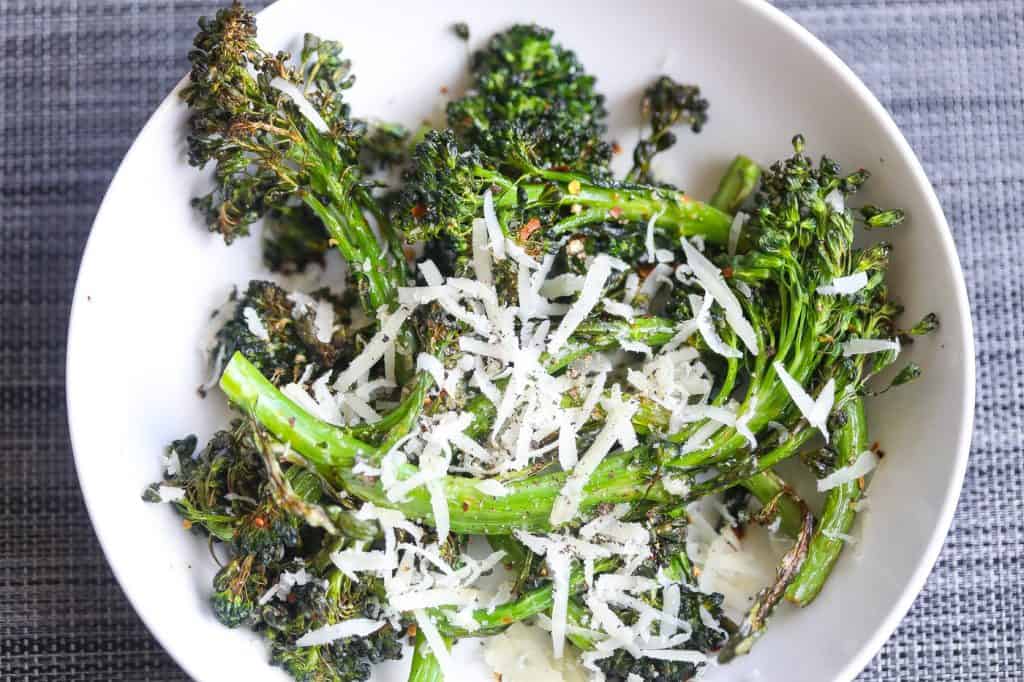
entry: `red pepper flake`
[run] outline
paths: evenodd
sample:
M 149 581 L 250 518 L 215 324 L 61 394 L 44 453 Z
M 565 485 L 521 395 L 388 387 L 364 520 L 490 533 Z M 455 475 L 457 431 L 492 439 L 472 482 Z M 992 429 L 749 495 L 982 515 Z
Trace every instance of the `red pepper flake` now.
M 415 637 L 417 633 L 417 624 L 410 624 L 407 628 L 406 632 L 409 637 Z
M 731 266 L 727 266 L 722 270 L 722 274 L 724 278 L 728 279 L 733 277 L 734 271 Z
M 182 524 L 184 529 L 189 531 L 192 527 L 193 523 L 188 519 L 183 519 Z
M 555 165 L 551 167 L 551 171 L 552 170 L 559 172 L 567 172 L 570 170 L 569 166 L 562 164 L 564 165 Z
M 636 266 L 638 272 L 642 278 L 646 278 L 654 269 L 654 265 L 649 263 L 643 263 Z
M 449 91 L 448 87 L 444 85 L 443 85 L 441 86 L 440 87 L 440 94 L 446 95 Z
M 541 224 L 539 218 L 532 218 L 520 229 L 518 236 L 520 241 L 527 241 L 534 232 L 540 228 Z
M 470 508 L 470 503 L 467 501 L 463 501 L 462 504 L 462 509 L 464 512 L 468 512 Z
M 623 214 L 623 208 L 616 206 L 609 210 L 609 213 L 612 218 L 617 219 Z
M 413 206 L 410 211 L 414 219 L 421 219 L 426 215 L 427 209 L 425 205 L 420 203 Z
M 253 519 L 253 525 L 259 528 L 264 528 L 268 525 L 266 520 L 263 516 L 259 515 Z
M 618 154 L 622 152 L 622 148 L 620 144 L 616 141 L 613 141 L 611 147 L 613 154 Z
M 295 417 L 289 417 L 288 419 L 288 423 L 289 427 L 294 428 L 296 421 Z

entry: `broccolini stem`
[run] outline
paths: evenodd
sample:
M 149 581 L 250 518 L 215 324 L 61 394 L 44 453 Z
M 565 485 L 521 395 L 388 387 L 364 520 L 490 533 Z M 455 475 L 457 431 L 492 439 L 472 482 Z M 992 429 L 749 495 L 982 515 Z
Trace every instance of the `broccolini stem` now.
M 556 171 L 538 170 L 537 175 L 548 182 L 523 182 L 518 184 L 515 191 L 507 191 L 496 199 L 496 209 L 511 207 L 524 192 L 527 201 L 569 207 L 577 204 L 586 210 L 552 226 L 552 234 L 565 233 L 585 225 L 611 219 L 627 222 L 644 222 L 657 215 L 655 226 L 670 231 L 670 239 L 700 235 L 712 243 L 727 244 L 732 218 L 717 208 L 694 199 L 679 191 L 641 186 L 607 187 L 591 183 L 586 177 Z
M 803 514 L 802 504 L 793 498 L 792 494 L 784 494 L 791 489 L 780 476 L 771 471 L 763 471 L 744 480 L 740 484 L 754 495 L 764 505 L 775 503 L 781 519 L 781 529 L 789 536 L 796 537 L 800 531 Z
M 357 206 L 351 205 L 347 199 L 340 200 L 342 207 L 337 206 L 337 201 L 328 206 L 311 193 L 304 193 L 303 200 L 324 224 L 336 247 L 354 271 L 365 279 L 367 287 L 363 308 L 372 316 L 382 305 L 390 308 L 396 299 L 396 275 L 385 261 L 366 220 Z M 371 247 L 367 245 L 364 231 L 373 242 Z M 351 236 L 349 230 L 355 232 Z
M 616 347 L 624 340 L 642 343 L 653 348 L 659 347 L 669 342 L 678 331 L 677 325 L 668 319 L 659 317 L 639 317 L 629 322 L 622 320 L 592 320 L 582 323 L 570 339 L 555 356 L 544 354 L 541 359 L 547 371 L 554 374 L 569 366 L 573 361 L 597 351 L 608 350 Z
M 340 481 L 332 472 L 353 467 L 357 457 L 369 457 L 375 448 L 349 435 L 345 430 L 313 417 L 282 393 L 254 366 L 240 352 L 236 352 L 227 365 L 220 379 L 220 387 L 231 402 L 254 417 L 257 421 L 280 441 L 290 446 L 300 454 L 334 485 Z
M 511 493 L 499 498 L 480 492 L 477 479 L 449 476 L 443 479 L 452 532 L 461 534 L 506 535 L 517 529 L 533 532 L 546 532 L 552 529 L 549 519 L 554 504 L 566 480 L 565 472 L 554 472 L 512 481 L 503 481 Z M 640 501 L 666 502 L 672 497 L 657 483 L 651 483 L 655 478 L 655 471 L 632 461 L 646 451 L 642 447 L 635 450 L 610 456 L 601 463 L 585 487 L 580 506 L 584 512 L 601 504 Z M 392 502 L 380 484 L 345 470 L 334 473 L 343 480 L 343 486 L 349 493 L 378 506 L 400 510 L 408 518 L 431 525 L 435 525 L 430 496 L 422 487 L 413 489 L 402 502 Z M 415 474 L 418 469 L 411 465 L 399 466 L 398 477 L 401 481 Z
M 422 631 L 418 630 L 416 635 L 410 671 L 407 682 L 444 682 L 444 674 L 436 657 L 431 650 Z M 445 638 L 446 647 L 451 645 L 449 639 Z
M 354 194 L 358 203 L 372 215 L 387 246 L 390 250 L 395 260 L 395 267 L 402 282 L 407 281 L 409 275 L 408 264 L 404 256 L 403 245 L 403 240 L 391 223 L 390 217 L 368 188 L 363 185 L 358 185 L 355 189 Z
M 409 418 L 410 413 L 419 413 L 426 391 L 434 382 L 429 373 L 423 372 L 417 375 L 412 389 L 396 408 L 376 421 L 351 426 L 348 430 L 351 435 L 361 440 L 370 441 L 383 437 L 394 429 L 400 429 L 403 422 Z
M 572 632 L 567 632 L 566 637 L 571 643 L 582 651 L 589 651 L 594 649 L 598 641 L 597 637 L 590 634 L 589 625 L 592 619 L 589 610 L 579 603 L 578 599 L 571 598 L 568 603 L 567 616 L 568 623 L 574 627 Z
M 326 423 L 310 415 L 279 391 L 241 353 L 236 353 L 226 367 L 220 381 L 221 388 L 231 401 L 251 415 L 279 440 L 290 445 L 332 484 L 341 486 L 351 494 L 376 505 L 401 511 L 409 518 L 430 524 L 434 523 L 430 496 L 422 487 L 414 489 L 403 502 L 391 502 L 379 481 L 351 473 L 357 457 L 373 463 L 385 453 L 353 437 L 346 430 Z M 508 534 L 514 530 L 547 531 L 552 507 L 565 482 L 566 473 L 555 472 L 507 482 L 511 494 L 497 498 L 480 491 L 474 479 L 452 476 L 444 477 L 444 484 L 453 532 L 467 534 Z M 603 503 L 631 502 L 641 500 L 668 501 L 671 497 L 656 480 L 656 468 L 639 462 L 647 451 L 642 447 L 628 452 L 618 453 L 605 459 L 586 485 L 580 507 L 585 511 Z M 416 474 L 416 467 L 407 463 L 399 468 L 398 479 L 402 480 Z
M 761 175 L 760 167 L 746 156 L 738 155 L 732 162 L 723 176 L 717 189 L 709 203 L 716 208 L 728 214 L 735 214 L 743 203 L 751 194 L 756 187 Z
M 736 471 L 727 471 L 703 483 L 693 486 L 688 493 L 688 497 L 696 498 L 721 492 L 738 484 L 742 484 L 745 479 L 771 469 L 775 465 L 796 454 L 799 449 L 816 434 L 816 430 L 808 428 L 804 428 L 791 435 L 785 442 L 781 443 L 771 450 L 758 457 L 752 458 L 750 462 L 744 462 L 738 466 Z
M 494 609 L 482 608 L 475 611 L 473 616 L 481 628 L 473 633 L 446 621 L 438 621 L 439 629 L 445 634 L 452 637 L 483 636 L 494 634 L 502 630 L 509 625 L 546 612 L 553 606 L 553 585 L 549 583 L 523 594 L 516 600 L 500 605 Z M 584 573 L 575 566 L 570 573 L 570 595 L 584 590 Z M 615 570 L 620 564 L 617 559 L 603 559 L 595 562 L 594 569 L 595 575 Z
M 802 504 L 800 529 L 795 544 L 783 557 L 777 570 L 775 582 L 759 592 L 752 607 L 738 630 L 727 642 L 719 654 L 718 662 L 724 664 L 738 656 L 748 653 L 764 632 L 769 618 L 775 606 L 783 597 L 787 588 L 805 560 L 813 527 L 813 516 Z
M 861 496 L 861 486 L 858 480 L 854 480 L 831 489 L 826 496 L 825 505 L 811 542 L 807 557 L 799 572 L 787 589 L 786 596 L 790 601 L 802 607 L 812 602 L 819 593 L 836 562 L 845 544 L 842 535 L 850 532 L 856 513 L 852 506 Z M 835 468 L 851 465 L 865 449 L 868 441 L 867 424 L 863 401 L 859 396 L 855 396 L 843 406 L 842 411 L 845 420 L 834 433 L 836 457 Z

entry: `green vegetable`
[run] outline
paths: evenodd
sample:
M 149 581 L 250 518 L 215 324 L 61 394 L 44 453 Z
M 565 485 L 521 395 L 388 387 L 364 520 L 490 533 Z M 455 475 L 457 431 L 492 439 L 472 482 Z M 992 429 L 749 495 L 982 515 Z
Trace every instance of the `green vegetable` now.
M 412 655 L 412 663 L 407 682 L 444 682 L 444 674 L 436 657 L 431 651 L 424 635 L 420 631 L 416 634 L 414 649 Z
M 626 182 L 654 183 L 650 165 L 654 156 L 674 146 L 677 139 L 671 129 L 678 125 L 686 125 L 695 133 L 699 133 L 708 120 L 708 101 L 702 97 L 698 86 L 680 84 L 664 74 L 645 90 L 641 112 L 650 120 L 650 135 L 639 140 L 635 148 L 633 167 L 626 176 Z
M 247 411 L 276 437 L 291 446 L 329 481 L 361 499 L 382 507 L 397 509 L 410 518 L 433 523 L 433 513 L 428 493 L 421 488 L 412 491 L 405 502 L 394 502 L 388 499 L 379 481 L 372 482 L 352 471 L 358 457 L 374 463 L 383 453 L 349 435 L 345 431 L 312 417 L 279 391 L 242 356 L 236 354 L 225 369 L 220 386 L 231 401 Z M 497 498 L 480 491 L 473 479 L 451 476 L 445 478 L 444 486 L 454 532 L 504 535 L 515 529 L 549 530 L 551 508 L 565 481 L 565 473 L 559 472 L 536 475 L 507 483 L 512 493 Z M 586 510 L 604 503 L 640 500 L 668 500 L 667 495 L 655 481 L 657 473 L 642 449 L 612 456 L 606 459 L 591 478 L 581 505 Z M 407 478 L 416 472 L 415 465 L 405 464 L 399 470 L 399 480 Z
M 861 498 L 862 486 L 858 479 L 837 486 L 827 492 L 824 510 L 820 517 L 809 547 L 807 558 L 786 592 L 786 598 L 800 606 L 806 606 L 817 596 L 838 559 L 845 544 L 844 536 L 850 532 L 856 515 L 854 505 Z M 856 396 L 848 400 L 835 419 L 840 422 L 834 433 L 835 467 L 840 468 L 851 465 L 868 446 L 867 423 L 862 399 Z
M 611 155 L 611 146 L 604 139 L 606 111 L 603 96 L 595 90 L 595 78 L 587 74 L 574 53 L 553 42 L 551 30 L 532 25 L 517 25 L 492 37 L 484 48 L 471 56 L 472 93 L 450 103 L 447 109 L 448 124 L 467 145 L 479 148 L 485 155 L 499 161 L 523 152 L 531 165 L 550 168 L 561 167 L 605 176 Z
M 498 220 L 507 235 L 517 237 L 535 218 L 543 228 L 526 239 L 529 251 L 531 241 L 546 251 L 543 240 L 555 239 L 589 225 L 605 223 L 645 223 L 650 219 L 676 243 L 680 237 L 699 235 L 714 243 L 726 244 L 731 223 L 729 215 L 673 189 L 609 182 L 577 173 L 543 169 L 532 164 L 529 140 L 518 138 L 509 142 L 508 166 L 517 168 L 517 175 L 506 174 L 478 151 L 460 148 L 450 131 L 433 131 L 415 149 L 411 166 L 393 210 L 392 221 L 412 240 L 430 240 L 446 234 L 461 251 L 468 245 L 473 219 L 482 215 L 485 191 L 491 188 Z M 637 226 L 631 237 L 642 237 L 642 227 Z
M 761 590 L 756 597 L 743 622 L 718 654 L 719 663 L 727 663 L 737 656 L 749 653 L 756 642 L 764 633 L 769 619 L 775 607 L 782 598 L 806 559 L 813 525 L 813 515 L 804 507 L 801 529 L 795 544 L 782 558 L 773 584 Z
M 369 679 L 374 665 L 383 661 L 402 658 L 401 634 L 387 625 L 365 637 L 346 637 L 324 644 L 300 647 L 294 643 L 307 632 L 357 617 L 375 619 L 380 616 L 381 608 L 378 597 L 372 593 L 373 587 L 351 581 L 336 570 L 327 570 L 326 589 L 317 583 L 291 591 L 296 596 L 284 602 L 272 601 L 264 610 L 265 635 L 271 640 L 271 661 L 301 682 L 327 680 L 338 682 L 363 682 Z
M 353 85 L 349 61 L 341 55 L 341 44 L 307 34 L 298 65 L 289 65 L 286 53 L 270 54 L 262 49 L 256 40 L 256 23 L 253 14 L 237 3 L 218 12 L 214 19 L 203 18 L 190 55 L 190 81 L 181 94 L 191 110 L 188 141 L 190 163 L 199 167 L 214 163 L 215 190 L 193 202 L 204 214 L 211 230 L 222 234 L 227 243 L 249 232 L 249 225 L 273 209 L 282 209 L 300 201 L 319 219 L 345 259 L 360 266 L 356 275 L 363 281 L 365 306 L 369 312 L 393 303 L 395 286 L 404 277 L 402 265 L 386 254 L 374 236 L 363 211 L 377 214 L 358 164 L 366 126 L 352 119 L 342 93 Z M 299 92 L 321 121 L 312 120 L 287 91 Z
M 761 170 L 759 166 L 748 158 L 739 154 L 732 162 L 723 176 L 717 189 L 709 203 L 713 206 L 727 213 L 734 214 L 753 193 L 761 176 Z
M 659 182 L 652 169 L 656 155 L 672 147 L 682 126 L 697 132 L 709 122 L 700 88 L 661 76 L 643 92 L 644 129 L 625 178 L 612 177 L 606 106 L 594 76 L 546 28 L 518 24 L 496 34 L 470 58 L 469 89 L 447 106 L 448 128 L 430 130 L 353 116 L 344 95 L 354 80 L 340 43 L 307 35 L 297 59 L 259 47 L 254 16 L 237 2 L 199 24 L 187 87 L 189 163 L 214 167 L 211 192 L 195 200 L 210 229 L 231 243 L 262 218 L 264 264 L 282 276 L 303 272 L 336 248 L 348 264 L 348 279 L 310 293 L 259 280 L 251 282 L 217 316 L 211 365 L 238 418 L 200 449 L 195 435 L 173 441 L 165 452 L 165 475 L 142 494 L 150 502 L 169 501 L 187 528 L 216 545 L 221 566 L 209 591 L 211 610 L 226 627 L 250 627 L 268 640 L 271 661 L 300 681 L 366 681 L 375 663 L 400 657 L 406 638 L 415 638 L 410 682 L 440 682 L 443 673 L 413 615 L 420 603 L 449 646 L 458 638 L 493 636 L 514 623 L 567 611 L 568 641 L 581 652 L 595 651 L 615 632 L 609 612 L 627 626 L 641 624 L 657 647 L 717 655 L 722 662 L 751 651 L 783 595 L 801 606 L 814 600 L 838 560 L 862 487 L 853 481 L 830 490 L 817 521 L 776 467 L 790 458 L 821 477 L 853 463 L 868 443 L 865 399 L 918 377 L 922 369 L 910 362 L 882 387 L 869 382 L 897 359 L 895 349 L 857 355 L 861 340 L 911 342 L 939 325 L 933 315 L 904 330 L 885 281 L 891 245 L 854 246 L 854 229 L 893 229 L 905 219 L 901 209 L 855 204 L 868 172 L 844 173 L 829 156 L 812 162 L 797 135 L 792 155 L 765 168 L 737 155 L 708 203 Z M 699 592 L 693 542 L 710 531 L 691 503 L 711 496 L 730 526 L 773 524 L 796 541 L 738 627 L 721 614 L 722 595 Z M 676 661 L 619 646 L 595 662 L 607 680 L 691 679 L 700 673 L 702 657 Z M 463 600 L 483 567 L 465 551 L 473 536 L 485 537 L 510 574 L 504 603 Z M 599 576 L 622 572 L 639 579 L 616 600 L 605 600 Z M 682 639 L 662 629 L 678 588 Z M 748 215 L 738 243 L 730 242 L 735 214 Z M 382 187 L 386 168 L 402 171 L 399 185 Z M 556 584 L 568 579 L 568 604 L 555 602 Z M 820 431 L 831 431 L 827 448 L 807 449 Z M 836 281 L 859 282 L 855 292 L 836 294 Z M 442 587 L 424 603 L 415 594 L 427 585 Z M 451 28 L 464 41 L 468 25 Z
M 350 358 L 354 351 L 352 336 L 344 330 L 328 342 L 321 341 L 318 336 L 315 321 L 315 311 L 305 306 L 299 308 L 287 291 L 272 282 L 252 280 L 242 295 L 236 297 L 233 314 L 216 333 L 217 348 L 211 356 L 226 359 L 238 352 L 242 354 L 276 385 L 297 381 L 307 369 L 317 374 L 331 368 L 342 358 Z M 328 292 L 319 292 L 316 297 L 329 303 L 335 314 L 335 319 L 343 323 L 350 319 L 344 300 L 339 299 Z

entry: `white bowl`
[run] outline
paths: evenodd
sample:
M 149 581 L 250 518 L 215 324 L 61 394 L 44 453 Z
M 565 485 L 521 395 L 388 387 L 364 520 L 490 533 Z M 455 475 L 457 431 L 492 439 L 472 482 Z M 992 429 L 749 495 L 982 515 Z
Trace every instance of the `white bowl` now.
M 750 657 L 711 672 L 710 679 L 743 679 L 756 667 L 764 680 L 816 681 L 853 678 L 890 635 L 924 583 L 950 524 L 966 465 L 974 401 L 974 350 L 965 287 L 949 229 L 922 167 L 887 113 L 851 71 L 819 41 L 767 3 L 750 1 L 622 2 L 562 3 L 537 0 L 516 3 L 398 2 L 387 4 L 283 0 L 260 14 L 260 39 L 266 47 L 294 49 L 307 29 L 345 42 L 360 80 L 350 96 L 356 113 L 414 122 L 436 114 L 442 84 L 457 92 L 465 73 L 466 47 L 449 33 L 451 21 L 467 20 L 475 42 L 516 20 L 554 26 L 562 43 L 575 48 L 608 96 L 613 132 L 628 150 L 635 139 L 638 92 L 659 71 L 701 84 L 712 103 L 710 124 L 698 138 L 684 134 L 675 154 L 660 163 L 659 171 L 698 196 L 708 196 L 727 160 L 740 151 L 764 163 L 788 154 L 791 135 L 804 132 L 812 155 L 827 151 L 847 167 L 873 170 L 865 200 L 906 208 L 910 220 L 897 231 L 890 289 L 907 305 L 907 320 L 935 310 L 943 327 L 906 352 L 926 370 L 920 381 L 871 401 L 871 431 L 888 453 L 871 486 L 872 505 L 858 545 L 843 558 L 820 598 L 805 611 L 783 610 Z M 168 507 L 142 503 L 140 491 L 159 476 L 162 446 L 189 431 L 207 437 L 228 415 L 220 395 L 200 400 L 195 391 L 204 374 L 197 343 L 206 317 L 232 286 L 260 273 L 257 241 L 249 238 L 228 249 L 204 229 L 187 200 L 205 188 L 206 178 L 186 165 L 183 150 L 184 105 L 171 94 L 156 111 L 128 153 L 99 211 L 81 266 L 69 331 L 67 385 L 70 428 L 81 486 L 100 542 L 124 591 L 155 636 L 193 677 L 202 681 L 286 679 L 271 666 L 260 640 L 246 631 L 225 629 L 212 618 L 206 600 L 214 567 L 205 542 L 182 531 L 180 521 Z M 477 660 L 480 647 L 471 641 L 462 647 L 466 679 L 491 679 Z M 376 679 L 404 680 L 403 664 L 395 664 Z

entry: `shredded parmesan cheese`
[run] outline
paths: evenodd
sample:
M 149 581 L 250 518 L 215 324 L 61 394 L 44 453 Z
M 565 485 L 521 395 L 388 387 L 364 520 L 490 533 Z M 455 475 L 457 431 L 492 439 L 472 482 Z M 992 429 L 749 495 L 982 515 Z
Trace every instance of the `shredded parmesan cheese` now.
M 749 217 L 746 213 L 738 212 L 735 215 L 731 224 L 728 240 L 727 251 L 729 256 L 734 256 L 736 252 L 742 230 L 746 223 Z
M 681 243 L 689 265 L 693 270 L 694 274 L 707 293 L 713 297 L 725 311 L 726 320 L 750 352 L 756 356 L 759 352 L 756 333 L 750 323 L 744 317 L 741 304 L 724 280 L 720 271 L 686 239 L 682 239 Z
M 579 298 L 571 307 L 562 319 L 556 332 L 550 337 L 547 348 L 548 353 L 554 354 L 563 346 L 570 336 L 599 302 L 605 284 L 611 273 L 611 267 L 607 258 L 599 255 L 594 261 L 586 276 L 582 291 Z
M 307 647 L 327 644 L 336 640 L 351 637 L 365 637 L 377 631 L 386 625 L 386 621 L 380 621 L 363 618 L 354 618 L 334 624 L 325 626 L 306 633 L 294 643 L 299 647 Z
M 393 314 L 381 316 L 381 329 L 371 339 L 363 350 L 338 377 L 334 384 L 334 388 L 339 391 L 345 391 L 356 382 L 359 377 L 368 372 L 383 356 L 387 348 L 395 343 L 395 339 L 403 324 L 412 312 L 408 307 L 400 306 Z
M 827 491 L 838 486 L 855 481 L 869 473 L 877 466 L 879 460 L 876 454 L 869 449 L 860 454 L 854 462 L 847 466 L 836 470 L 827 476 L 817 481 L 817 489 L 821 492 Z
M 867 273 L 863 271 L 858 272 L 847 276 L 836 278 L 830 284 L 817 286 L 817 293 L 824 295 L 851 295 L 856 293 L 868 285 L 868 280 Z
M 794 403 L 812 427 L 817 428 L 828 443 L 829 435 L 827 427 L 827 419 L 834 403 L 835 391 L 835 380 L 830 378 L 816 399 L 812 399 L 803 388 L 785 369 L 777 360 L 772 365 Z
M 892 351 L 898 354 L 901 348 L 898 340 L 852 338 L 843 343 L 843 356 L 848 357 L 858 355 Z
M 311 122 L 318 132 L 325 133 L 329 131 L 329 127 L 321 115 L 306 97 L 298 86 L 292 82 L 279 77 L 275 77 L 270 82 L 270 86 L 278 90 L 286 95 L 295 103 L 301 114 Z
M 266 327 L 263 323 L 256 310 L 251 307 L 247 307 L 243 309 L 243 314 L 248 330 L 259 339 L 265 341 L 270 341 L 269 333 Z
M 495 209 L 493 197 L 491 190 L 487 189 L 483 195 L 483 206 L 484 220 L 490 243 L 491 250 L 495 259 L 500 261 L 505 259 L 505 239 L 504 232 L 498 220 Z

